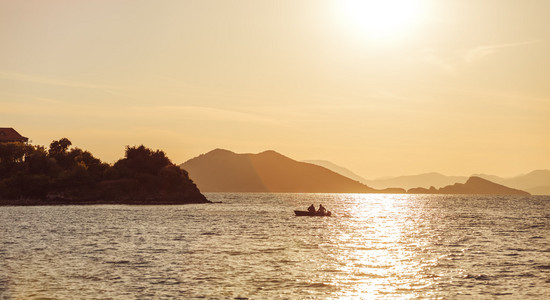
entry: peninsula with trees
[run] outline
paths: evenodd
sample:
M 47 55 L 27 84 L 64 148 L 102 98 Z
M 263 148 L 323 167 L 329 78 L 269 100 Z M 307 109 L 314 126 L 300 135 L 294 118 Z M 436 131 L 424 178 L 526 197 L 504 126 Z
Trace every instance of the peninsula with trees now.
M 150 149 L 144 146 L 126 147 L 125 156 L 112 165 L 103 162 L 87 151 L 75 147 L 71 148 L 72 143 L 66 137 L 51 143 L 48 149 L 18 141 L 0 142 L 0 206 L 23 205 L 70 205 L 93 204 L 126 204 L 153 205 L 204 203 L 210 203 L 189 177 L 188 173 L 171 162 L 163 151 Z

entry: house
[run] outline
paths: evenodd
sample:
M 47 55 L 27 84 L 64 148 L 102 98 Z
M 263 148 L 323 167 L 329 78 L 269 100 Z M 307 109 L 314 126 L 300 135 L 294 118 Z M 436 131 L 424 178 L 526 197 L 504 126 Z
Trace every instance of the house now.
M 17 131 L 12 128 L 0 128 L 0 143 L 17 142 L 28 143 L 28 138 L 26 137 L 21 136 Z

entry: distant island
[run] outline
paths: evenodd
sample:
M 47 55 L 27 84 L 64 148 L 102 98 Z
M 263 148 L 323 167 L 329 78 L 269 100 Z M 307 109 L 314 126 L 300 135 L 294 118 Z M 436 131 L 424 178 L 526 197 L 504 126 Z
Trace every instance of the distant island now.
M 527 196 L 531 193 L 507 187 L 476 176 L 471 176 L 464 184 L 460 183 L 455 183 L 454 185 L 450 185 L 437 189 L 433 186 L 428 189 L 424 188 L 417 188 L 409 189 L 407 192 L 411 194 L 474 194 L 497 195 L 516 195 Z
M 493 175 L 481 174 L 474 174 L 470 176 L 448 176 L 437 173 L 428 173 L 416 175 L 402 176 L 364 181 L 364 183 L 375 188 L 382 188 L 386 186 L 397 186 L 402 187 L 408 190 L 412 188 L 421 187 L 428 188 L 432 186 L 439 188 L 456 183 L 464 183 L 472 176 L 478 177 L 508 187 L 528 192 L 535 195 L 550 195 L 550 170 L 535 170 L 526 174 L 505 178 Z
M 479 177 L 470 177 L 466 183 L 457 183 L 439 189 L 433 188 L 412 188 L 407 191 L 399 186 L 382 189 L 375 189 L 356 180 L 350 179 L 337 171 L 353 174 L 353 172 L 324 161 L 299 162 L 276 152 L 271 150 L 255 154 L 239 154 L 223 149 L 217 149 L 191 159 L 179 166 L 187 171 L 203 192 L 251 192 L 304 193 L 377 193 L 416 194 L 420 193 L 431 194 L 487 194 L 510 195 L 530 195 L 524 191 L 507 187 Z M 318 164 L 323 164 L 330 168 L 324 167 Z
M 102 162 L 87 151 L 76 148 L 69 149 L 72 144 L 66 137 L 51 143 L 48 149 L 42 146 L 35 146 L 20 142 L 0 143 L 0 206 L 21 205 L 70 205 L 93 204 L 173 204 L 210 203 L 189 177 L 188 173 L 172 163 L 162 150 L 154 151 L 142 145 L 137 147 L 126 147 L 125 157 L 110 165 Z
M 390 187 L 400 187 L 408 190 L 414 188 L 420 187 L 428 189 L 432 186 L 436 189 L 457 183 L 464 183 L 472 176 L 479 177 L 504 186 L 524 191 L 534 195 L 550 195 L 550 170 L 535 170 L 528 173 L 506 178 L 493 175 L 481 174 L 474 174 L 470 176 L 449 176 L 434 172 L 414 175 L 409 175 L 379 178 L 377 179 L 366 179 L 343 167 L 328 161 L 320 160 L 304 161 L 322 166 L 342 175 L 358 181 L 370 187 L 377 189 L 382 189 Z
M 189 172 L 195 183 L 205 192 L 264 192 L 287 193 L 405 193 L 405 189 L 373 189 L 359 182 L 317 165 L 297 161 L 271 150 L 256 154 L 239 154 L 223 149 L 217 149 L 189 160 L 179 166 Z

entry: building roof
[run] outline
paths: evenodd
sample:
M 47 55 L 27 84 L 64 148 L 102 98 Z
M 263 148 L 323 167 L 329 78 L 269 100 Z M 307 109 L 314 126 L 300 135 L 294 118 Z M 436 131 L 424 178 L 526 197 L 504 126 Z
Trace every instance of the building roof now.
M 28 142 L 28 138 L 26 137 L 21 136 L 15 129 L 11 128 L 0 128 L 0 142 Z

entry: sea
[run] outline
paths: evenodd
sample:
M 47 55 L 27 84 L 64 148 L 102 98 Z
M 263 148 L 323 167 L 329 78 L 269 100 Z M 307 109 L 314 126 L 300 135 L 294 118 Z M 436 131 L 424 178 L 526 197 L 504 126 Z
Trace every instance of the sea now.
M 0 207 L 0 299 L 485 299 L 550 299 L 550 196 L 515 197 L 509 196 L 413 195 L 371 194 L 302 194 L 206 193 L 207 199 L 220 203 L 163 206 L 98 205 L 72 206 Z M 311 204 L 322 205 L 332 212 L 332 217 L 296 217 L 293 210 L 305 210 Z

